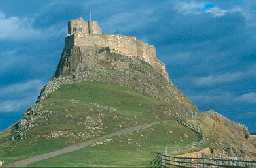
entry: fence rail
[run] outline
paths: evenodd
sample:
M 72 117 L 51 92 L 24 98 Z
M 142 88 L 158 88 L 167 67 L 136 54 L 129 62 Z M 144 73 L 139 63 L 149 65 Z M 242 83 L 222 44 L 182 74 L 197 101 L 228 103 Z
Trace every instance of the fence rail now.
M 156 156 L 152 164 L 153 167 L 169 167 L 173 166 L 185 168 L 256 168 L 256 161 L 248 160 L 237 159 L 227 158 L 203 158 L 183 157 L 172 157 L 168 155 L 161 153 L 156 153 Z

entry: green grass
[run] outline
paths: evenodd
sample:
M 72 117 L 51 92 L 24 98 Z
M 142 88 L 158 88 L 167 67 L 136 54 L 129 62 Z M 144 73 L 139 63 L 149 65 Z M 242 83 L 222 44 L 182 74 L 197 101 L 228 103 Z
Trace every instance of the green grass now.
M 92 116 L 90 117 L 97 118 L 98 113 L 102 113 L 104 115 L 102 118 L 104 123 L 106 123 L 104 129 L 104 133 L 109 133 L 119 129 L 120 124 L 124 127 L 129 127 L 133 125 L 140 123 L 150 122 L 154 120 L 157 112 L 161 116 L 161 112 L 157 111 L 158 105 L 161 105 L 162 103 L 150 97 L 144 96 L 135 92 L 132 90 L 125 87 L 120 86 L 94 82 L 83 82 L 78 84 L 66 85 L 64 86 L 57 91 L 45 101 L 41 102 L 45 110 L 50 110 L 55 112 L 47 122 L 44 119 L 37 121 L 41 126 L 33 130 L 35 134 L 46 132 L 46 134 L 48 130 L 62 128 L 62 130 L 69 130 L 78 131 L 83 130 L 83 127 L 77 125 L 77 122 L 84 121 L 87 116 Z M 104 107 L 98 108 L 91 104 L 93 103 Z M 116 120 L 113 119 L 114 114 L 120 117 Z M 68 115 L 71 114 L 72 118 L 67 119 L 65 115 Z
M 52 97 L 52 98 L 59 99 L 68 99 L 72 98 L 80 101 L 89 103 L 90 102 L 100 102 L 101 104 L 115 107 L 123 111 L 145 111 L 151 103 L 155 102 L 155 100 L 149 97 L 147 97 L 137 93 L 130 89 L 116 85 L 112 85 L 103 83 L 89 82 L 82 82 L 82 83 L 70 85 L 66 85 L 57 91 Z M 138 104 L 142 104 L 139 107 Z
M 111 142 L 108 142 L 104 144 L 86 148 L 82 149 L 78 151 L 63 155 L 47 160 L 42 161 L 30 166 L 35 167 L 49 167 L 47 166 L 60 167 L 65 166 L 67 167 L 72 166 L 83 167 L 87 166 L 89 167 L 114 166 L 118 166 L 122 167 L 127 166 L 150 166 L 150 162 L 153 158 L 153 152 L 163 152 L 166 146 L 170 153 L 174 149 L 180 148 L 198 140 L 194 133 L 180 126 L 174 121 L 170 120 L 143 131 L 125 136 L 113 138 Z
M 156 121 L 170 121 L 168 122 L 163 122 L 154 129 L 150 129 L 143 131 L 144 136 L 136 134 L 114 138 L 113 141 L 103 145 L 92 147 L 45 161 L 35 164 L 44 166 L 51 165 L 56 165 L 68 166 L 70 163 L 84 166 L 97 164 L 110 165 L 114 164 L 119 165 L 146 165 L 152 156 L 152 152 L 161 151 L 167 146 L 178 148 L 192 142 L 197 140 L 195 134 L 189 130 L 179 125 L 167 114 L 162 111 L 160 107 L 167 105 L 153 98 L 142 95 L 133 90 L 121 86 L 96 82 L 82 82 L 77 84 L 65 85 L 52 94 L 49 98 L 40 102 L 42 111 L 53 111 L 52 115 L 36 120 L 37 126 L 32 129 L 28 132 L 29 139 L 19 142 L 13 142 L 2 140 L 6 138 L 0 138 L 0 159 L 10 162 L 22 159 L 56 150 L 72 144 L 81 142 L 98 137 L 126 128 Z M 98 131 L 90 131 L 85 125 L 81 124 L 86 120 L 89 115 L 96 122 L 96 126 L 102 121 L 102 129 Z M 66 131 L 76 136 L 62 137 L 54 139 L 44 138 L 50 135 L 54 131 Z M 88 134 L 87 138 L 76 137 L 80 133 Z M 127 139 L 134 139 L 134 143 L 128 144 Z M 142 147 L 136 146 L 135 140 L 138 144 L 142 144 Z M 184 138 L 184 133 L 188 135 L 189 138 Z M 173 133 L 169 133 L 170 129 Z
M 17 160 L 21 160 L 27 158 L 40 154 L 46 153 L 54 150 L 57 149 L 65 147 L 67 145 L 65 141 L 66 140 L 60 139 L 50 140 L 46 140 L 42 139 L 38 140 L 37 139 L 35 140 L 26 141 L 18 142 L 10 142 L 1 144 L 0 149 L 0 160 L 4 160 L 7 163 Z

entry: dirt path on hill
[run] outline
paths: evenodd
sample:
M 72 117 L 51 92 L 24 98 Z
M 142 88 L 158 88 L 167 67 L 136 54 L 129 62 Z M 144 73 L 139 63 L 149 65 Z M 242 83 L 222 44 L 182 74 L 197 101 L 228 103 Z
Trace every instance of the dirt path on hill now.
M 43 154 L 37 155 L 33 157 L 26 159 L 18 161 L 16 161 L 7 165 L 4 166 L 7 167 L 25 167 L 32 164 L 40 161 L 45 160 L 61 155 L 76 151 L 94 144 L 97 142 L 101 142 L 105 140 L 106 139 L 116 136 L 124 135 L 132 133 L 136 131 L 138 131 L 146 129 L 154 125 L 160 124 L 160 122 L 153 122 L 153 123 L 141 125 L 134 127 L 127 128 L 110 134 L 104 136 L 91 140 L 77 144 L 72 145 L 55 151 Z

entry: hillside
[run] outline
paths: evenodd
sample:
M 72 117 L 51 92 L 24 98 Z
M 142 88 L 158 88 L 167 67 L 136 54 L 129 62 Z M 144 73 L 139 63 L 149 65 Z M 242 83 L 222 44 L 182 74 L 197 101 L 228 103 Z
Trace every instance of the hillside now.
M 216 113 L 199 113 L 196 106 L 174 85 L 168 75 L 164 65 L 157 58 L 154 47 L 132 37 L 117 35 L 103 35 L 96 22 L 93 22 L 94 28 L 87 25 L 91 25 L 80 18 L 69 23 L 69 33 L 65 40 L 65 46 L 54 77 L 44 86 L 37 100 L 24 114 L 22 119 L 4 132 L 0 134 L 0 160 L 4 160 L 7 166 L 37 166 L 41 167 L 56 166 L 149 166 L 155 152 L 161 152 L 166 150 L 173 155 L 185 155 L 189 152 L 197 152 L 208 148 L 211 152 L 207 156 L 223 154 L 228 157 L 233 156 L 254 158 L 256 151 L 249 134 L 245 127 L 236 124 Z
M 199 114 L 196 119 L 200 124 L 201 129 L 203 134 L 204 144 L 198 149 L 191 149 L 191 151 L 195 150 L 196 151 L 207 148 L 211 149 L 211 155 L 218 157 L 230 157 L 247 158 L 256 159 L 256 148 L 253 137 L 250 134 L 246 127 L 240 124 L 235 123 L 227 118 L 216 112 L 211 110 L 211 111 L 204 112 Z
M 76 165 L 85 166 L 88 164 L 109 164 L 126 165 L 125 161 L 132 165 L 138 164 L 149 164 L 149 161 L 152 157 L 152 152 L 157 151 L 162 151 L 166 146 L 172 148 L 179 148 L 188 144 L 198 141 L 199 137 L 189 129 L 182 126 L 169 114 L 161 110 L 166 104 L 153 98 L 139 94 L 130 89 L 116 85 L 94 82 L 81 82 L 81 83 L 66 85 L 63 86 L 46 99 L 40 102 L 40 109 L 41 113 L 36 121 L 36 126 L 29 131 L 26 135 L 26 139 L 22 141 L 18 141 L 10 142 L 8 138 L 1 142 L 1 152 L 0 157 L 7 161 L 18 160 L 30 157 L 39 154 L 50 152 L 63 147 L 99 137 L 125 128 L 159 121 L 160 123 L 153 126 L 149 129 L 120 137 L 115 137 L 102 145 L 97 145 L 88 149 L 83 150 L 67 155 L 70 159 L 64 158 L 63 165 L 75 159 L 77 154 L 89 152 L 91 157 L 82 158 L 80 157 L 76 158 L 84 160 Z M 122 154 L 122 157 L 111 156 L 105 161 L 105 156 L 108 151 L 116 155 Z M 42 163 L 42 165 L 51 165 L 52 162 L 58 165 L 61 163 L 53 161 L 47 161 Z M 98 161 L 93 163 L 94 159 Z

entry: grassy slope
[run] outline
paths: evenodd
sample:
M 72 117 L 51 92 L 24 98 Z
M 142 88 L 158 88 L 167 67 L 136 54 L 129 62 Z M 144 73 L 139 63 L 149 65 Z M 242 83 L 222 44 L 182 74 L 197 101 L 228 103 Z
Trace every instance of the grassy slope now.
M 248 156 L 253 157 L 250 159 L 256 158 L 256 154 L 255 153 L 256 149 L 252 142 L 251 143 L 250 139 L 246 138 L 246 134 L 247 134 L 244 128 L 240 125 L 230 120 L 215 112 L 204 112 L 206 113 L 201 113 L 199 116 L 199 120 L 201 124 L 201 126 L 205 139 L 204 147 L 208 146 L 212 147 L 215 151 L 218 150 L 222 151 L 225 149 L 227 153 L 228 156 L 240 156 L 245 154 Z
M 153 152 L 163 152 L 167 146 L 167 148 L 170 152 L 175 149 L 185 146 L 198 139 L 192 132 L 188 130 L 184 130 L 184 128 L 176 123 L 177 122 L 171 120 L 163 122 L 159 125 L 154 126 L 150 129 L 135 133 L 125 136 L 112 138 L 110 142 L 94 146 L 77 151 L 47 160 L 39 162 L 35 164 L 31 165 L 32 167 L 63 166 L 75 166 L 82 167 L 86 166 L 91 167 L 96 166 L 94 167 L 109 166 L 121 166 L 119 167 L 128 166 L 150 166 L 150 162 L 153 158 Z
M 137 93 L 130 89 L 121 86 L 92 82 L 83 82 L 78 84 L 66 85 L 62 87 L 47 99 L 41 102 L 42 109 L 55 112 L 46 118 L 37 120 L 38 125 L 29 132 L 30 139 L 20 142 L 10 142 L 5 140 L 5 138 L 0 139 L 0 158 L 7 161 L 19 160 L 25 158 L 38 154 L 44 153 L 58 149 L 68 145 L 97 137 L 125 128 L 145 123 L 149 123 L 157 120 L 166 121 L 157 126 L 153 129 L 146 130 L 142 133 L 130 135 L 127 137 L 117 137 L 107 144 L 91 147 L 90 150 L 86 149 L 38 163 L 38 165 L 60 165 L 67 165 L 76 163 L 80 166 L 84 166 L 96 164 L 102 164 L 106 165 L 115 164 L 125 165 L 130 164 L 134 165 L 147 163 L 151 156 L 151 152 L 160 151 L 167 145 L 171 147 L 179 147 L 197 140 L 196 134 L 181 126 L 177 125 L 176 121 L 169 117 L 158 108 L 164 105 L 163 103 Z M 100 119 L 103 124 L 102 128 L 98 131 L 88 130 L 85 125 L 81 125 L 89 115 L 94 121 Z M 61 137 L 53 139 L 46 139 L 41 137 L 49 136 L 52 131 L 65 131 L 69 133 L 74 133 L 75 137 Z M 78 137 L 79 133 L 90 134 L 89 138 Z M 128 143 L 128 139 L 133 139 L 133 141 Z

